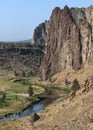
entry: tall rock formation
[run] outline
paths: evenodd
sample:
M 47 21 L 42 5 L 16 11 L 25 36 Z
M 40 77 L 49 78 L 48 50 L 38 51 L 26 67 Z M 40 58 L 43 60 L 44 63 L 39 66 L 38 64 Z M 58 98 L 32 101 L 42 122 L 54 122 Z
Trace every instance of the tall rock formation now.
M 40 24 L 38 24 L 40 25 L 35 28 L 32 40 L 31 44 L 33 44 L 43 46 L 45 45 L 45 41 L 47 34 L 48 21 L 46 21 L 44 22 Z
M 42 80 L 44 80 L 50 77 L 54 74 L 62 71 L 66 69 L 72 69 L 77 70 L 84 66 L 86 66 L 88 63 L 93 61 L 93 6 L 92 6 L 88 8 L 71 8 L 69 9 L 66 5 L 63 10 L 58 7 L 56 7 L 53 11 L 48 24 L 48 30 L 46 40 L 46 45 L 44 57 L 40 68 L 41 72 L 41 76 Z

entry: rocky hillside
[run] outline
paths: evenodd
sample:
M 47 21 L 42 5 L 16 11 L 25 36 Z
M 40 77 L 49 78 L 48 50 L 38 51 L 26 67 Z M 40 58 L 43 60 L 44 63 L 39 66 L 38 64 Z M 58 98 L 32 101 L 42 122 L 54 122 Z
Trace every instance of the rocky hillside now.
M 48 30 L 46 40 L 46 45 L 44 57 L 41 66 L 41 76 L 42 80 L 44 80 L 48 78 L 57 73 L 67 69 L 72 69 L 77 70 L 81 68 L 81 67 L 85 67 L 91 62 L 93 62 L 93 6 L 92 6 L 88 8 L 71 8 L 69 9 L 66 5 L 63 10 L 58 7 L 56 7 L 53 11 L 48 24 Z
M 32 45 L 29 43 L 12 43 L 14 44 L 10 43 L 0 43 L 0 69 L 6 71 L 11 72 L 15 72 L 15 70 L 18 74 L 19 73 L 23 71 L 27 73 L 28 72 L 30 73 L 28 74 L 37 75 L 39 73 L 39 69 L 41 62 L 41 60 L 43 56 L 43 46 L 39 46 L 38 44 L 38 46 Z
M 75 93 L 77 94 L 73 96 L 71 94 L 68 98 L 63 101 L 59 100 L 60 101 L 51 105 L 43 111 L 39 113 L 40 117 L 41 117 L 39 121 L 37 121 L 34 125 L 36 126 L 34 126 L 36 130 L 44 130 L 42 129 L 49 130 L 93 130 L 93 77 L 89 79 L 88 79 L 86 84 L 84 84 L 84 87 L 86 87 L 82 89 Z
M 85 84 L 83 84 L 82 89 L 78 90 L 75 95 L 72 95 L 71 93 L 66 97 L 64 99 L 61 97 L 57 100 L 45 108 L 40 112 L 38 114 L 40 118 L 36 121 L 34 123 L 32 122 L 33 116 L 30 116 L 22 118 L 18 120 L 9 121 L 1 123 L 0 124 L 0 130 L 10 129 L 13 130 L 22 130 L 20 129 L 29 130 L 93 130 L 93 75 L 87 79 Z

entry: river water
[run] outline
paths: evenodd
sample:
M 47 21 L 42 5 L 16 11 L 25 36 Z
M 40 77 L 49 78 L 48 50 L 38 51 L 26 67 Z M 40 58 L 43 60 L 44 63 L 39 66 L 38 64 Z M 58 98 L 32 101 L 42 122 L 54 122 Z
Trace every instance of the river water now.
M 13 114 L 5 116 L 0 117 L 0 122 L 6 121 L 7 120 L 11 120 L 21 118 L 25 116 L 31 115 L 32 113 L 36 113 L 43 109 L 46 105 L 47 104 L 43 101 L 42 101 L 38 103 L 37 103 L 23 111 L 22 113 L 17 114 Z
M 24 117 L 25 116 L 31 115 L 32 113 L 36 113 L 43 109 L 49 104 L 53 102 L 54 100 L 59 99 L 61 98 L 63 101 L 64 96 L 63 94 L 60 98 L 56 97 L 51 98 L 46 100 L 41 101 L 33 105 L 32 105 L 28 108 L 22 112 L 17 114 L 12 114 L 5 116 L 0 117 L 0 122 L 3 122 L 7 120 L 12 120 Z

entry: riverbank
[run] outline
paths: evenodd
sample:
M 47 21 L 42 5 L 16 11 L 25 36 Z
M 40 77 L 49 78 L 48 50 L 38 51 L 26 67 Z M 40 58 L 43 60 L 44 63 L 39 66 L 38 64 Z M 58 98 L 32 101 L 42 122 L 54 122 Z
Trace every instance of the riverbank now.
M 7 116 L 8 115 L 12 113 L 13 114 L 19 113 L 20 112 L 25 109 L 29 106 L 31 105 L 31 103 L 37 102 L 38 99 L 34 97 L 30 100 L 28 100 L 29 96 L 28 89 L 29 91 L 29 84 L 34 83 L 35 81 L 34 79 L 38 80 L 37 76 L 36 78 L 32 77 L 19 77 L 13 76 L 15 75 L 10 73 L 7 75 L 0 75 L 0 116 L 5 115 Z M 34 95 L 38 94 L 43 93 L 44 89 L 39 86 L 37 86 L 33 85 L 32 88 L 33 86 L 33 91 Z
M 26 116 L 31 115 L 33 113 L 39 112 L 41 110 L 47 105 L 45 101 L 38 101 L 35 103 L 34 101 L 34 103 L 29 105 L 21 111 L 17 113 L 13 113 L 15 114 L 11 113 L 7 114 L 2 116 L 0 116 L 0 122 L 3 122 L 9 120 L 13 120 L 25 117 Z
M 22 118 L 25 116 L 31 115 L 32 113 L 36 113 L 43 109 L 44 108 L 48 105 L 50 104 L 58 98 L 58 97 L 53 96 L 55 97 L 52 96 L 54 95 L 49 95 L 49 98 L 45 98 L 44 100 L 44 96 L 42 99 L 42 97 L 40 98 L 36 97 L 32 97 L 32 98 L 27 101 L 27 105 L 24 105 L 26 106 L 19 111 L 11 113 L 7 113 L 4 115 L 0 115 L 0 122 L 7 121 L 8 120 L 12 120 Z M 33 98 L 33 101 L 32 99 Z
M 8 119 L 9 120 L 15 120 L 25 116 L 31 115 L 32 112 L 31 108 L 35 109 L 33 112 L 38 112 L 40 110 L 45 109 L 44 107 L 48 105 L 54 100 L 60 96 L 60 94 L 69 93 L 70 91 L 70 89 L 68 88 L 62 87 L 64 86 L 52 85 L 51 83 L 47 82 L 42 82 L 38 80 L 36 80 L 31 77 L 18 77 L 8 76 L 10 77 L 5 77 L 1 78 L 1 84 L 2 82 L 4 86 L 6 89 L 6 93 L 7 91 L 8 96 L 6 96 L 5 104 L 6 103 L 8 103 L 8 106 L 5 106 L 0 109 L 0 111 L 1 121 L 10 122 L 8 121 L 4 121 Z M 26 96 L 24 95 L 27 95 L 27 90 L 29 86 L 29 84 L 31 84 L 33 89 L 34 94 L 33 95 L 35 96 L 29 98 Z M 39 110 L 37 110 L 38 108 L 37 103 L 44 99 L 46 99 L 46 103 L 44 104 L 39 104 Z M 14 129 L 10 129 L 8 130 L 12 130 Z M 28 106 L 32 106 L 32 108 L 31 107 Z M 22 93 L 21 91 L 22 88 Z M 22 98 L 19 98 L 20 97 Z
M 4 122 L 0 123 L 0 130 L 22 130 L 20 129 L 27 130 L 82 130 L 93 130 L 93 122 L 91 121 L 90 114 L 92 114 L 93 113 L 92 106 L 93 108 L 93 104 L 91 103 L 93 100 L 93 90 L 92 90 L 88 92 L 82 93 L 82 89 L 77 92 L 75 97 L 70 101 L 70 99 L 68 98 L 64 99 L 66 100 L 61 99 L 54 102 L 46 107 L 41 111 L 37 114 L 41 117 L 40 118 L 38 121 L 34 122 L 34 125 L 32 125 L 30 121 L 31 121 L 31 116 L 25 117 L 17 120 L 9 121 Z

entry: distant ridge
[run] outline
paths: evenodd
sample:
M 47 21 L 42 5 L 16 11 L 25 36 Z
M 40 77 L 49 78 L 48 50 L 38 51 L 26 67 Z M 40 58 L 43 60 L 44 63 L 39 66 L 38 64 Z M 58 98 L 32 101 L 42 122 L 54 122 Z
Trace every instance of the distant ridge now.
M 32 39 L 29 39 L 21 41 L 16 41 L 19 42 L 27 43 L 30 42 L 31 44 Z
M 28 40 L 16 41 L 0 41 L 0 43 L 29 43 L 27 42 L 31 43 L 32 41 L 32 39 L 26 39 Z

